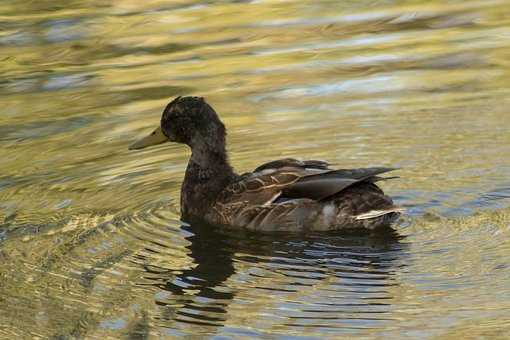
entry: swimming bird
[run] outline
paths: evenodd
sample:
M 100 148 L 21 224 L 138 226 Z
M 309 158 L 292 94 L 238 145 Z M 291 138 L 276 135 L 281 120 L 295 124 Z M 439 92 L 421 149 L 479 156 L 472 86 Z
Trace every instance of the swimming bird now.
M 181 143 L 190 147 L 192 152 L 181 189 L 181 219 L 187 223 L 201 222 L 233 228 L 269 232 L 297 232 L 343 230 L 373 230 L 389 226 L 399 215 L 402 209 L 394 205 L 392 200 L 375 183 L 385 178 L 379 176 L 396 168 L 378 167 L 351 169 L 331 169 L 327 162 L 320 160 L 301 160 L 290 158 L 276 160 L 261 165 L 251 172 L 237 174 L 230 165 L 226 149 L 226 129 L 215 110 L 201 97 L 178 97 L 167 105 L 163 112 L 160 124 L 150 135 L 133 143 L 128 149 L 139 149 L 167 142 Z

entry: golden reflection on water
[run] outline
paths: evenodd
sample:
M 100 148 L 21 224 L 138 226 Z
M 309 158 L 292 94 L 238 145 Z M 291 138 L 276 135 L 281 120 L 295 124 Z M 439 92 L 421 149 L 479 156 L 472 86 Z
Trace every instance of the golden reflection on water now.
M 0 3 L 0 96 L 1 100 L 0 131 L 1 162 L 0 185 L 0 328 L 0 337 L 86 337 L 220 335 L 243 337 L 281 335 L 340 336 L 356 335 L 371 338 L 407 334 L 413 337 L 503 336 L 509 332 L 508 267 L 504 260 L 510 253 L 508 240 L 509 158 L 510 5 L 509 1 L 425 2 L 234 1 L 216 2 L 181 1 L 29 2 L 11 0 Z M 166 145 L 142 152 L 129 152 L 126 145 L 158 124 L 162 107 L 175 95 L 204 95 L 220 114 L 228 128 L 232 163 L 241 172 L 252 169 L 263 161 L 283 157 L 323 158 L 345 168 L 373 165 L 401 166 L 400 180 L 384 183 L 385 189 L 409 210 L 409 215 L 397 228 L 398 236 L 383 240 L 346 239 L 338 236 L 278 240 L 253 238 L 249 235 L 218 236 L 197 226 L 179 225 L 178 193 L 189 151 L 181 145 Z

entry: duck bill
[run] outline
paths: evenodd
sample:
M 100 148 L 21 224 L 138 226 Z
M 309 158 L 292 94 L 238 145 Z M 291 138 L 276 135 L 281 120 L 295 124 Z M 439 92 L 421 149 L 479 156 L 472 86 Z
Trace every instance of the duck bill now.
M 152 133 L 145 137 L 140 139 L 129 146 L 129 150 L 133 150 L 142 149 L 151 146 L 161 144 L 168 141 L 168 139 L 164 134 L 162 131 L 161 127 L 156 128 Z

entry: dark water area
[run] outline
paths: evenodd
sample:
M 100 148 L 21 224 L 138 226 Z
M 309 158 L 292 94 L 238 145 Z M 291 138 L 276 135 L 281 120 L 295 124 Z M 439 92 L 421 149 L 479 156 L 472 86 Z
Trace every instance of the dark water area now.
M 510 108 L 510 1 L 129 1 L 31 1 L 5 0 L 0 3 L 0 306 L 0 338 L 120 339 L 196 337 L 237 338 L 507 338 L 510 334 Z M 328 160 L 337 167 L 398 166 L 400 179 L 384 182 L 382 186 L 407 212 L 394 226 L 395 232 L 368 236 L 329 234 L 273 236 L 221 231 L 208 226 L 183 224 L 179 219 L 180 188 L 190 151 L 181 145 L 165 145 L 137 152 L 128 151 L 126 146 L 155 127 L 165 104 L 176 95 L 203 95 L 219 113 L 227 127 L 231 162 L 238 172 L 248 171 L 269 160 L 288 157 Z

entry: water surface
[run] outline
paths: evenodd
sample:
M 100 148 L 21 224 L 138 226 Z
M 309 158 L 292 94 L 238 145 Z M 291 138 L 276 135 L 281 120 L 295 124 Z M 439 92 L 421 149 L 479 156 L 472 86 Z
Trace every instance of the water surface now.
M 510 204 L 510 61 L 510 1 L 188 1 L 5 1 L 0 4 L 0 149 L 0 338 L 148 338 L 188 336 L 266 337 L 404 337 L 419 338 L 504 337 L 510 333 Z M 138 152 L 128 151 L 127 145 L 156 126 L 165 103 L 177 95 L 202 95 L 218 110 L 228 129 L 231 162 L 240 173 L 253 169 L 262 162 L 284 157 L 320 158 L 342 167 L 399 166 L 401 179 L 383 183 L 384 189 L 409 211 L 392 234 L 374 237 L 350 237 L 334 234 L 279 238 L 248 234 L 224 234 L 202 225 L 185 226 L 179 220 L 179 191 L 190 150 L 180 145 L 166 145 Z

